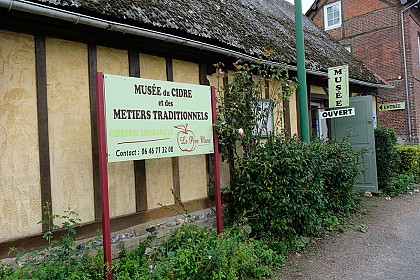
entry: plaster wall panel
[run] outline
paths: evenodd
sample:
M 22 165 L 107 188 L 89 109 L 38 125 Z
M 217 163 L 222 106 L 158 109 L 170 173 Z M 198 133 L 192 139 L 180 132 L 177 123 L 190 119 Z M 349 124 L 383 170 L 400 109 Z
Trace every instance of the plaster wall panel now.
M 158 159 L 145 160 L 146 168 L 146 178 L 147 200 L 148 209 L 158 208 L 162 205 L 172 205 L 174 202 L 174 198 L 171 189 L 173 189 L 173 181 L 172 158 L 162 158 Z M 142 78 L 154 79 L 157 80 L 166 80 L 166 62 L 165 58 L 142 54 L 140 54 L 140 73 Z
M 187 201 L 207 197 L 207 172 L 205 155 L 197 155 L 193 156 L 187 156 L 179 157 L 179 163 L 180 193 L 182 201 Z M 179 82 L 195 84 L 199 84 L 199 66 L 196 64 L 177 60 L 173 60 L 174 81 Z
M 375 96 L 372 96 L 372 109 L 376 111 L 377 105 L 377 100 Z
M 94 221 L 92 153 L 90 113 L 88 63 L 87 45 L 70 41 L 50 38 L 46 38 L 46 60 L 47 94 L 49 125 L 50 157 L 51 166 L 52 206 L 53 213 L 61 215 L 69 208 L 77 212 L 82 222 Z
M 276 133 L 281 133 L 285 132 L 285 125 L 284 114 L 285 114 L 284 110 L 283 101 L 279 101 L 274 109 L 273 117 L 275 126 L 274 128 L 275 132 Z
M 221 188 L 229 188 L 230 184 L 230 174 L 228 162 L 222 161 L 222 157 L 220 154 L 219 158 L 220 168 L 220 182 Z M 217 87 L 216 88 L 217 103 L 220 104 L 219 100 L 222 98 L 223 88 L 223 78 L 222 76 L 215 73 L 216 74 L 208 75 L 207 76 L 208 81 L 209 79 L 210 85 Z
M 294 94 L 290 96 L 289 101 L 289 110 L 290 118 L 291 134 L 292 136 L 296 134 L 297 136 L 298 134 L 298 120 L 297 101 L 297 96 L 296 91 Z
M 145 54 L 141 54 L 139 55 L 140 63 L 140 72 L 141 78 L 160 80 L 166 81 L 167 79 L 166 68 L 166 59 L 162 57 L 154 56 Z
M 133 161 L 127 161 L 125 162 L 109 163 L 108 166 L 109 188 L 110 212 L 111 217 L 119 216 L 136 212 L 135 188 L 134 165 Z M 129 76 L 128 52 L 124 50 L 115 49 L 98 46 L 97 49 L 97 65 L 98 71 L 103 72 L 106 74 L 112 74 L 116 75 Z
M 41 225 L 37 224 L 42 218 L 38 148 L 37 102 L 34 41 L 34 37 L 0 30 L 0 169 L 0 242 L 34 234 L 41 232 Z
M 215 73 L 214 74 L 208 75 L 206 76 L 211 86 L 215 86 L 216 92 L 216 99 L 218 106 L 220 103 L 220 101 L 223 96 L 223 76 L 219 74 Z
M 222 161 L 222 157 L 223 156 L 219 155 L 220 173 L 220 184 L 221 188 L 229 188 L 230 186 L 230 172 L 228 163 L 226 161 Z M 214 182 L 209 182 L 212 183 Z
M 322 87 L 318 86 L 310 85 L 310 93 L 321 94 L 327 95 L 325 91 Z
M 228 82 L 229 84 L 233 82 L 234 81 L 234 77 L 235 71 L 228 70 L 227 73 L 228 78 Z

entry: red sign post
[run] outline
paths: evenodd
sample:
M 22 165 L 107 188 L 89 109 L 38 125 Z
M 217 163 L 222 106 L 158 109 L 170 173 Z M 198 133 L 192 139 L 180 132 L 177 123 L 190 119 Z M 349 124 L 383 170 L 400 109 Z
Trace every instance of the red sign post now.
M 219 158 L 218 139 L 217 132 L 215 126 L 217 123 L 216 99 L 216 91 L 214 86 L 211 86 L 211 93 L 212 97 L 211 101 L 212 105 L 212 114 L 213 130 L 214 152 L 213 156 L 214 172 L 215 201 L 216 205 L 216 216 L 217 232 L 220 233 L 222 232 L 222 205 L 221 201 L 220 182 L 220 169 Z
M 103 243 L 105 270 L 105 280 L 112 280 L 112 262 L 111 251 L 110 228 L 109 200 L 108 189 L 108 168 L 107 157 L 106 134 L 105 111 L 104 88 L 104 77 L 103 73 L 99 72 L 96 75 L 96 87 L 97 109 L 98 137 L 99 159 L 100 176 L 101 194 L 102 223 Z

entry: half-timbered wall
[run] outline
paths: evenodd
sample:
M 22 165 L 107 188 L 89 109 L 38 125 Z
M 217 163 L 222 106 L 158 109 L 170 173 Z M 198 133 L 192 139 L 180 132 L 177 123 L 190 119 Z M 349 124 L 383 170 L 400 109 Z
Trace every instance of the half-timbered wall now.
M 87 231 L 93 232 L 100 227 L 101 214 L 96 120 L 95 75 L 97 71 L 112 74 L 197 84 L 223 85 L 216 74 L 208 75 L 206 66 L 198 62 L 181 60 L 169 55 L 145 53 L 130 48 L 124 49 L 107 46 L 102 42 L 98 44 L 39 35 L 0 30 L 0 218 L 0 247 L 4 248 L 16 244 L 23 238 L 29 238 L 25 244 L 30 244 L 35 236 L 40 237 L 47 227 L 37 223 L 42 219 L 49 219 L 43 211 L 43 205 L 50 203 L 53 214 L 61 214 L 69 208 L 78 213 L 86 229 L 84 233 L 88 237 Z M 212 177 L 209 155 L 109 163 L 109 192 L 111 220 L 111 230 L 117 230 L 167 215 L 173 215 L 171 211 L 161 210 L 163 205 L 176 205 L 173 193 L 182 200 L 191 211 L 209 207 L 208 188 Z M 227 164 L 222 162 L 221 187 L 229 187 L 229 173 Z M 286 119 L 296 120 L 296 100 L 293 96 L 288 106 L 291 112 Z M 292 132 L 297 134 L 297 123 L 292 121 Z M 5 254 L 6 250 L 0 250 L 0 255 Z

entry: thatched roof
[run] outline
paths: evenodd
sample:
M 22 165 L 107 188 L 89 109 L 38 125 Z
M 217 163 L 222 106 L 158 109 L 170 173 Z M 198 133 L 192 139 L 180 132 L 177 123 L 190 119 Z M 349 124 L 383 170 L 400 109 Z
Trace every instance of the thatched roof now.
M 290 65 L 296 65 L 294 7 L 284 0 L 31 0 L 31 2 L 41 3 L 67 10 L 115 21 L 196 40 L 248 54 L 258 56 L 263 50 L 272 50 L 276 53 L 276 61 Z M 376 76 L 351 54 L 344 49 L 336 40 L 316 27 L 309 19 L 304 16 L 304 24 L 306 63 L 307 69 L 326 72 L 328 67 L 349 64 L 350 76 L 357 80 L 378 84 L 382 83 Z

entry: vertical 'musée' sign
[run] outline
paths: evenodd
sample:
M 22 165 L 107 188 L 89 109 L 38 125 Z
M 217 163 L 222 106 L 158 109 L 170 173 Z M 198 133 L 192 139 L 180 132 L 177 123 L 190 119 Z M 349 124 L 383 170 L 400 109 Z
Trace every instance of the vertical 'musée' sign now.
M 349 92 L 348 69 L 348 65 L 344 65 L 342 66 L 328 68 L 328 75 L 329 83 L 328 81 L 329 95 L 329 107 L 334 108 L 349 107 Z

